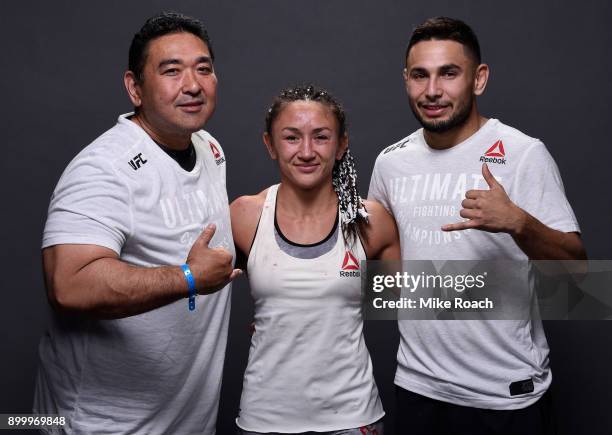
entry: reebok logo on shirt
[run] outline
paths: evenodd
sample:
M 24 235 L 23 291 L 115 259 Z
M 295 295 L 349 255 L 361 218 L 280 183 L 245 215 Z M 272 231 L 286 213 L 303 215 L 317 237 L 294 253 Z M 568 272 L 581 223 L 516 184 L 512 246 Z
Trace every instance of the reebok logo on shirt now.
M 360 277 L 359 267 L 359 263 L 358 261 L 351 252 L 347 250 L 344 257 L 341 267 L 342 270 L 339 272 L 341 277 Z
M 139 153 L 135 156 L 129 161 L 128 162 L 133 169 L 137 170 L 143 165 L 148 162 L 142 157 L 142 153 Z
M 223 156 L 221 154 L 219 150 L 216 146 L 216 145 L 209 141 L 209 144 L 215 160 L 215 164 L 219 165 L 226 161 L 225 160 Z
M 503 142 L 501 140 L 497 140 L 484 154 L 484 155 L 480 157 L 480 161 L 487 163 L 506 164 L 505 153 Z

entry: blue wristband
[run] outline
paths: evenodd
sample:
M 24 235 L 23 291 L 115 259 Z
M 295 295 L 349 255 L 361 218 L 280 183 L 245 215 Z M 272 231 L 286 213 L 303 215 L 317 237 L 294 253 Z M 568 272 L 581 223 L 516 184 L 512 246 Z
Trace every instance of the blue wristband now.
M 188 306 L 190 311 L 195 311 L 195 305 L 196 287 L 195 280 L 191 271 L 188 264 L 182 264 L 181 268 L 188 284 L 189 293 L 188 300 Z

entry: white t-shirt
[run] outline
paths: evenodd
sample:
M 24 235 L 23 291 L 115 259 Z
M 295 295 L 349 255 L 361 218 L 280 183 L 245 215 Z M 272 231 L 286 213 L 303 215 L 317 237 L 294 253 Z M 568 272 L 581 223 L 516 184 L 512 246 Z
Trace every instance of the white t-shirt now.
M 251 290 L 255 303 L 255 332 L 252 337 L 248 363 L 245 373 L 239 415 L 237 423 L 240 428 L 252 432 L 297 433 L 312 431 L 323 432 L 363 426 L 378 421 L 384 414 L 373 375 L 372 365 L 362 332 L 360 261 L 367 259 L 360 241 L 348 248 L 340 233 L 332 250 L 317 257 L 308 259 L 293 257 L 280 248 L 275 238 L 274 221 L 277 185 L 269 188 L 248 262 L 248 274 Z
M 557 166 L 541 141 L 530 137 L 492 118 L 471 137 L 450 149 L 434 150 L 425 143 L 422 129 L 384 150 L 377 159 L 370 184 L 369 198 L 380 201 L 394 216 L 398 223 L 403 260 L 466 260 L 527 259 L 509 234 L 495 234 L 477 230 L 442 232 L 441 225 L 462 221 L 459 212 L 466 191 L 472 189 L 488 189 L 481 167 L 484 160 L 514 203 L 551 228 L 565 232 L 579 232 L 577 221 L 567 200 Z M 534 403 L 547 390 L 552 378 L 548 360 L 549 349 L 539 317 L 524 320 L 468 321 L 419 320 L 421 321 L 399 321 L 400 343 L 395 383 L 402 388 L 436 399 L 466 406 L 494 409 L 519 409 Z M 533 381 L 534 389 L 532 393 L 510 395 L 509 384 L 528 379 Z
M 149 433 L 214 434 L 226 344 L 230 305 L 230 285 L 217 293 L 196 298 L 196 311 L 189 312 L 186 298 L 142 314 L 116 320 L 76 319 L 58 315 L 40 343 L 40 365 L 35 394 L 35 413 L 64 415 L 69 423 L 68 432 L 105 434 L 126 433 Z M 205 131 L 194 132 L 192 139 L 196 152 L 196 164 L 191 172 L 185 171 L 138 126 L 127 118 L 129 114 L 119 117 L 118 123 L 78 154 L 65 170 L 52 196 L 43 238 L 43 248 L 59 244 L 94 244 L 112 249 L 127 263 L 142 267 L 183 264 L 193 243 L 207 224 L 215 222 L 217 229 L 210 245 L 223 247 L 234 253 L 225 180 L 225 161 L 220 145 Z

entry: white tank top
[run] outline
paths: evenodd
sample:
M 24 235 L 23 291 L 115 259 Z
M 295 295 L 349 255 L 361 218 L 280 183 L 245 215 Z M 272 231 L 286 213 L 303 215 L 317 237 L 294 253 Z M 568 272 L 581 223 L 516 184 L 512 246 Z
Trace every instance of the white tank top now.
M 249 256 L 247 267 L 251 291 L 255 304 L 255 332 L 252 338 L 247 369 L 244 378 L 240 409 L 236 424 L 244 430 L 258 432 L 288 432 L 329 431 L 362 426 L 379 420 L 384 414 L 372 373 L 372 366 L 362 333 L 360 261 L 367 258 L 359 240 L 348 250 L 342 235 L 338 235 L 336 245 L 328 252 L 314 259 L 294 258 L 280 249 L 274 235 L 275 204 L 278 184 L 268 190 L 257 231 Z

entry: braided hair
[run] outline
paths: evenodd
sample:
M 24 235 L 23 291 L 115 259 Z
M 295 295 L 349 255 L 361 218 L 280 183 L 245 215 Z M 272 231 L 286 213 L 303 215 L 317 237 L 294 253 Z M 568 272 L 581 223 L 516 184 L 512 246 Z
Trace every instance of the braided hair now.
M 340 212 L 340 218 L 343 235 L 348 244 L 352 244 L 356 239 L 358 231 L 358 225 L 359 221 L 368 222 L 366 210 L 357 189 L 357 174 L 353 158 L 347 148 L 342 158 L 336 161 L 332 173 L 332 185 L 338 197 Z M 311 101 L 323 104 L 330 108 L 338 121 L 339 129 L 339 137 L 343 137 L 346 133 L 346 118 L 344 110 L 340 103 L 327 91 L 314 85 L 300 85 L 284 89 L 274 100 L 267 113 L 265 123 L 266 132 L 271 136 L 273 122 L 289 103 L 297 101 Z

